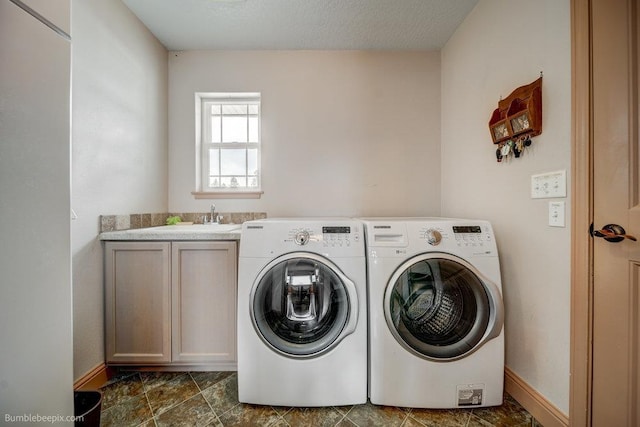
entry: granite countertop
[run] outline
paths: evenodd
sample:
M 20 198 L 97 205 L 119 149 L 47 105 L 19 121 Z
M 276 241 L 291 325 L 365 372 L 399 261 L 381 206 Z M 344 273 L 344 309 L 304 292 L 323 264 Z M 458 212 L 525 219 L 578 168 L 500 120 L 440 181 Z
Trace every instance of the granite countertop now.
M 195 224 L 190 225 L 171 225 L 134 229 L 104 232 L 99 235 L 100 240 L 128 241 L 133 240 L 139 241 L 144 240 L 160 240 L 164 241 L 173 240 L 240 240 L 242 224 L 215 224 L 211 225 Z

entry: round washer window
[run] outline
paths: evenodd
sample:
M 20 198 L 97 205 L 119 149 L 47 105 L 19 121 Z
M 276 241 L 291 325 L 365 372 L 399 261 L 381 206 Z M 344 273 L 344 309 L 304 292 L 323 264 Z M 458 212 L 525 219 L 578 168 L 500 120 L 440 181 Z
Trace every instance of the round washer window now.
M 481 340 L 489 326 L 490 308 L 489 298 L 482 281 L 475 272 L 461 261 L 444 254 L 430 254 L 407 262 L 393 275 L 385 296 L 385 313 L 389 327 L 396 338 L 403 345 L 422 357 L 433 359 L 449 359 L 461 357 L 472 350 Z
M 348 280 L 326 262 L 317 257 L 297 256 L 276 263 L 267 267 L 267 271 L 261 276 L 252 296 L 252 314 L 255 326 L 264 341 L 277 351 L 299 357 L 317 355 L 331 348 L 336 344 L 350 316 L 350 301 L 347 289 Z

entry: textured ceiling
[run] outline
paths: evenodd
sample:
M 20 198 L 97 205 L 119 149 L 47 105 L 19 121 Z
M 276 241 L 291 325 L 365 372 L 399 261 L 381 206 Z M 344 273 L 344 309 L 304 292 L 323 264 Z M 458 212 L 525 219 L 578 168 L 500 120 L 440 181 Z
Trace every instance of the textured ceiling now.
M 437 50 L 441 48 L 479 0 L 122 0 L 169 50 L 222 49 L 327 49 Z

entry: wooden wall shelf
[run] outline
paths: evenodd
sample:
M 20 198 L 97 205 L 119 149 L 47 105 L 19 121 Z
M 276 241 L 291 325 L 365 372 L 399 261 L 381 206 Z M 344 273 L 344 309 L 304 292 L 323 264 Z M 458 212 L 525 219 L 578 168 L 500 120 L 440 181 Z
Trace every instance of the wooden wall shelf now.
M 541 134 L 542 130 L 542 96 L 541 92 L 542 80 L 542 76 L 530 84 L 517 88 L 506 98 L 499 101 L 498 108 L 493 111 L 489 123 L 489 127 L 492 139 L 494 144 L 501 144 L 513 139 L 528 138 Z

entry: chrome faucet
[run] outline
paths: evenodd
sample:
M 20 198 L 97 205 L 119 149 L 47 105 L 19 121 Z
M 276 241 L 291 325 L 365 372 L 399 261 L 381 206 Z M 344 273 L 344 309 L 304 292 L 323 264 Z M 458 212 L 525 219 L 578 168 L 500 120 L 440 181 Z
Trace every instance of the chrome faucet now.
M 211 206 L 210 216 L 208 220 L 206 214 L 203 218 L 203 224 L 210 224 L 210 225 L 214 224 L 218 222 L 218 219 L 215 212 L 215 206 L 213 203 Z

